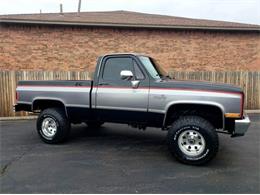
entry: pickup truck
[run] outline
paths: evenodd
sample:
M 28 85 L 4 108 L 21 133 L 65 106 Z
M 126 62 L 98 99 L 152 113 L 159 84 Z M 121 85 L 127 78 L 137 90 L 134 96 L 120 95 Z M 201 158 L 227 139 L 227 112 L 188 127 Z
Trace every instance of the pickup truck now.
M 93 80 L 53 81 L 19 81 L 16 89 L 17 103 L 14 111 L 26 111 L 40 113 L 37 120 L 37 130 L 40 137 L 43 141 L 50 144 L 62 142 L 68 138 L 72 122 L 74 124 L 83 122 L 96 130 L 106 122 L 127 124 L 142 129 L 149 127 L 156 127 L 168 131 L 167 142 L 169 150 L 177 159 L 183 163 L 194 165 L 200 165 L 208 162 L 216 156 L 219 144 L 217 133 L 225 133 L 235 137 L 244 135 L 250 125 L 250 121 L 243 109 L 244 101 L 244 94 L 241 88 L 226 84 L 218 84 L 206 82 L 183 81 L 170 78 L 154 59 L 146 55 L 128 53 L 104 55 L 98 58 L 97 64 Z

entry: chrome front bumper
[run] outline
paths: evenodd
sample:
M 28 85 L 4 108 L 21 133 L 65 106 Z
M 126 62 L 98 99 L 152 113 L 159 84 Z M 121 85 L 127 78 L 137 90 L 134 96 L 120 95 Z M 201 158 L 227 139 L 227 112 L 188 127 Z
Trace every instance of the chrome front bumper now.
M 251 122 L 250 121 L 250 120 L 247 114 L 245 112 L 244 114 L 243 119 L 239 120 L 235 120 L 235 129 L 232 135 L 232 137 L 243 136 L 249 127 Z

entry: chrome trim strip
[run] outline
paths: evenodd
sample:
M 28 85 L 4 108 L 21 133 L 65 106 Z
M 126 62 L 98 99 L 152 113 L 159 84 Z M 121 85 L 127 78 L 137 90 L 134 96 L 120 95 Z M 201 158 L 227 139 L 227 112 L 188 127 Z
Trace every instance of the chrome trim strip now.
M 31 102 L 23 101 L 17 101 L 17 104 L 27 104 L 31 105 L 32 103 Z
M 148 109 L 148 112 L 160 113 L 165 114 L 165 110 L 152 109 Z
M 74 104 L 65 104 L 66 107 L 75 107 L 86 108 L 90 108 L 90 106 L 88 105 Z
M 115 110 L 119 110 L 132 111 L 136 111 L 147 112 L 147 109 L 135 108 L 123 107 L 119 107 L 105 106 L 96 106 L 97 109 L 104 109 Z

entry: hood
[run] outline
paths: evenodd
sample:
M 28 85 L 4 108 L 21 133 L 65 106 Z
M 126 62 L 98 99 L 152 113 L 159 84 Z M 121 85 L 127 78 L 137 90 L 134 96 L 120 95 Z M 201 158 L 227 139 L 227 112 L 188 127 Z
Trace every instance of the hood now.
M 173 80 L 160 80 L 162 81 L 157 81 L 155 85 L 157 85 L 154 87 L 167 88 L 186 89 L 211 91 L 230 92 L 241 93 L 243 92 L 241 88 L 233 85 L 228 84 L 216 83 L 200 81 L 191 81 Z

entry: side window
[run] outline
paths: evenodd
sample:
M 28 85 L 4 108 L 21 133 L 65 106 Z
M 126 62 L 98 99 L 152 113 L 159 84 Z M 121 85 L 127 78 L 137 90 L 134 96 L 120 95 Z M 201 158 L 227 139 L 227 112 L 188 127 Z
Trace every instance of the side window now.
M 102 78 L 105 80 L 109 80 L 114 81 L 112 80 L 116 81 L 121 80 L 120 76 L 120 72 L 123 70 L 129 70 L 133 72 L 134 73 L 133 69 L 133 65 L 132 60 L 131 58 L 108 58 L 106 61 L 104 66 Z
M 141 70 L 135 61 L 133 59 L 134 68 L 135 72 L 134 70 L 136 78 L 138 80 L 143 80 L 145 78 Z

